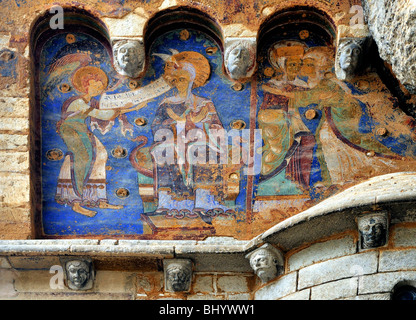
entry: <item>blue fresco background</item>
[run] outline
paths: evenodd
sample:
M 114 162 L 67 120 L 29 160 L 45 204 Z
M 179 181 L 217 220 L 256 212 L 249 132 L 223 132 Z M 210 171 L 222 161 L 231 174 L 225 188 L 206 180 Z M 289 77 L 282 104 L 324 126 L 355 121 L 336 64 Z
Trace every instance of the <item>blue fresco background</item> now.
M 106 148 L 109 155 L 107 165 L 112 169 L 107 171 L 107 194 L 109 203 L 124 206 L 122 210 L 101 209 L 93 208 L 98 212 L 92 219 L 72 211 L 71 207 L 56 203 L 55 197 L 58 175 L 64 159 L 53 161 L 46 159 L 47 150 L 59 148 L 65 156 L 67 150 L 65 144 L 56 131 L 56 124 L 60 119 L 62 103 L 71 97 L 80 94 L 73 90 L 67 93 L 59 92 L 59 84 L 65 83 L 70 84 L 70 74 L 63 74 L 53 81 L 48 81 L 47 73 L 50 65 L 58 59 L 68 54 L 80 52 L 88 52 L 93 60 L 89 65 L 97 66 L 106 72 L 109 79 L 109 88 L 117 82 L 117 75 L 113 69 L 110 56 L 102 44 L 89 35 L 74 33 L 76 41 L 72 43 L 67 43 L 65 34 L 56 35 L 47 42 L 43 48 L 40 63 L 41 117 L 42 153 L 42 221 L 44 234 L 57 236 L 76 235 L 139 235 L 143 233 L 143 227 L 140 216 L 143 211 L 143 204 L 138 192 L 137 173 L 130 163 L 128 157 L 120 159 L 112 157 L 111 150 L 122 145 L 129 153 L 138 145 L 122 135 L 117 119 L 110 132 L 103 135 L 97 130 L 93 132 Z M 250 87 L 235 92 L 231 87 L 232 83 L 224 77 L 222 69 L 222 56 L 221 51 L 214 41 L 195 31 L 190 30 L 190 38 L 185 41 L 179 38 L 180 29 L 163 35 L 156 40 L 151 47 L 150 66 L 140 85 L 145 85 L 161 76 L 163 72 L 163 60 L 151 53 L 161 53 L 170 54 L 169 48 L 181 51 L 195 51 L 201 53 L 209 60 L 211 67 L 211 77 L 206 85 L 194 90 L 194 94 L 211 99 L 226 130 L 230 129 L 230 123 L 237 119 L 245 121 L 248 129 L 249 119 Z M 145 108 L 127 114 L 129 121 L 134 127 L 134 133 L 132 138 L 143 135 L 149 138 L 148 147 L 152 141 L 151 125 L 158 105 L 166 95 L 173 95 L 171 91 L 150 102 Z M 241 191 L 236 201 L 236 211 L 245 209 L 247 178 L 242 174 L 240 185 Z M 120 200 L 115 194 L 115 190 L 122 187 L 128 189 L 130 193 L 129 197 Z M 148 121 L 148 125 L 140 127 L 133 124 L 136 117 L 145 117 Z M 122 86 L 110 93 L 129 91 L 129 79 L 125 79 Z M 207 47 L 218 47 L 217 53 L 209 55 L 205 52 Z

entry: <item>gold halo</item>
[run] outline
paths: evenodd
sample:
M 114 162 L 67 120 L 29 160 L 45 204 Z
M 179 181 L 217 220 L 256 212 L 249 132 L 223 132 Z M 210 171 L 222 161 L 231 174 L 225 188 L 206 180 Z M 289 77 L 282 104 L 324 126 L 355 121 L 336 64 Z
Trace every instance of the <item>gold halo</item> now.
M 72 78 L 72 82 L 76 90 L 85 93 L 87 92 L 85 87 L 82 85 L 82 81 L 85 77 L 89 76 L 94 75 L 102 82 L 105 88 L 107 87 L 108 83 L 108 78 L 104 71 L 97 67 L 90 66 L 86 66 L 79 69 L 75 72 Z
M 201 87 L 201 86 L 205 85 L 210 76 L 211 71 L 208 59 L 200 53 L 191 51 L 185 51 L 178 53 L 174 54 L 171 58 L 172 60 L 179 64 L 182 62 L 187 62 L 192 64 L 195 69 L 196 74 L 195 79 L 193 84 L 193 88 Z

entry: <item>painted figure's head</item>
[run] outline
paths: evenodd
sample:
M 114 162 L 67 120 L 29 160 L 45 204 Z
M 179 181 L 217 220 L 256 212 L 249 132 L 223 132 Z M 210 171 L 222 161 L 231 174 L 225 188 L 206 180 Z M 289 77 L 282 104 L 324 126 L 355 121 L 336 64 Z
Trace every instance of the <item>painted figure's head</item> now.
M 210 66 L 208 60 L 200 53 L 189 51 L 180 52 L 171 48 L 170 50 L 172 54 L 159 53 L 153 54 L 165 61 L 163 78 L 173 87 L 177 87 L 178 91 L 184 87 L 184 83 L 187 82 L 190 84 L 190 88 L 193 89 L 205 85 L 210 76 Z
M 304 55 L 302 65 L 300 72 L 300 76 L 303 78 L 308 79 L 308 85 L 312 87 L 325 77 L 325 75 L 329 73 L 333 74 L 332 70 L 334 65 L 334 50 L 328 47 L 316 46 L 318 47 L 312 47 L 307 50 Z
M 283 72 L 283 80 L 293 81 L 299 74 L 302 66 L 302 59 L 306 49 L 307 49 L 307 46 L 301 42 L 297 41 L 291 41 L 281 41 L 273 45 L 269 51 L 269 62 L 274 68 L 280 72 Z
M 83 67 L 77 70 L 73 76 L 72 81 L 75 88 L 79 91 L 87 94 L 92 97 L 102 94 L 106 89 L 108 85 L 108 80 L 107 76 L 104 71 L 97 67 L 87 66 L 88 67 Z

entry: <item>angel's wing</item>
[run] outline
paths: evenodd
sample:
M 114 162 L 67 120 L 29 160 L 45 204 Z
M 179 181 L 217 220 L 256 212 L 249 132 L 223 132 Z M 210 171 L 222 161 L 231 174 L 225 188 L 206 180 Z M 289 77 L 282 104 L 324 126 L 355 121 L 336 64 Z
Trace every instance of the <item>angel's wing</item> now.
M 83 53 L 75 53 L 71 54 L 68 54 L 52 63 L 49 68 L 47 75 L 48 79 L 48 82 L 52 82 L 58 77 L 68 74 L 72 73 L 79 68 L 88 65 L 92 60 L 89 54 Z

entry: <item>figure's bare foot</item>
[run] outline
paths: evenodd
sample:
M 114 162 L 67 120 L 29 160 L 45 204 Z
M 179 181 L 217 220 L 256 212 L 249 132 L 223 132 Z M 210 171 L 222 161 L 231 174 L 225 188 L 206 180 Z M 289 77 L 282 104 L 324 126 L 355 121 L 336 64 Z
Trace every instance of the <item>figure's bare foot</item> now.
M 99 208 L 102 209 L 121 209 L 124 207 L 121 205 L 113 205 L 106 202 L 101 201 L 99 204 Z
M 81 214 L 89 217 L 93 217 L 95 216 L 97 212 L 84 208 L 79 205 L 81 204 L 77 202 L 73 204 L 72 209 L 74 211 Z

